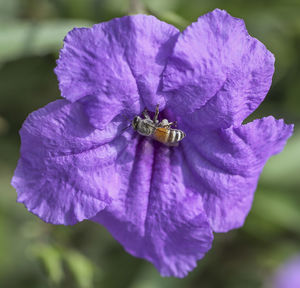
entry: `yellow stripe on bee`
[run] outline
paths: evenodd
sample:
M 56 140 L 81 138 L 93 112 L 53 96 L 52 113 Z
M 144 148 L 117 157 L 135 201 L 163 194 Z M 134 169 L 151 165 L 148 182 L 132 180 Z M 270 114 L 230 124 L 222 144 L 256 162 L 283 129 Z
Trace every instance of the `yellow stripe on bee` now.
M 166 128 L 164 128 L 160 127 L 156 129 L 153 136 L 155 140 L 156 140 L 162 143 L 167 143 L 169 136 L 170 130 Z

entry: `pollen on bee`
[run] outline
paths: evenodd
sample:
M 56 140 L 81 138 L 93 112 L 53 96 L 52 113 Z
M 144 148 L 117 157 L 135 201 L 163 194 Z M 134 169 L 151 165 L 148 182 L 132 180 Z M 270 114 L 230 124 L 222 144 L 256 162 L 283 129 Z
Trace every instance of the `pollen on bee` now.
M 168 140 L 169 135 L 170 131 L 171 130 L 161 127 L 155 130 L 154 136 L 155 140 L 160 141 L 158 142 L 166 143 Z

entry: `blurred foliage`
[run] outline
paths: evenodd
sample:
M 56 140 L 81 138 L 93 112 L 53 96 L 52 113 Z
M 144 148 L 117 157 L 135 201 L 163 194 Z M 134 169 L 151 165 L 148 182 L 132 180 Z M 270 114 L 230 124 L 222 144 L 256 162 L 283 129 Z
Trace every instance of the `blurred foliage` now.
M 300 123 L 300 53 L 300 0 L 256 0 L 252 1 L 190 0 L 130 0 L 0 0 L 0 188 L 1 192 L 0 205 L 0 287 L 77 287 L 81 288 L 98 287 L 162 288 L 175 287 L 238 288 L 263 287 L 276 268 L 291 255 L 300 251 L 300 160 L 300 132 L 297 128 Z M 197 19 L 201 15 L 217 7 L 225 9 L 234 16 L 245 19 L 249 33 L 261 40 L 276 56 L 276 70 L 272 87 L 266 100 L 248 120 L 271 114 L 278 118 L 284 117 L 287 123 L 295 122 L 296 130 L 282 154 L 272 158 L 263 171 L 252 209 L 243 228 L 224 234 L 216 234 L 213 248 L 186 279 L 162 278 L 150 263 L 128 255 L 103 227 L 91 222 L 84 222 L 71 227 L 49 225 L 27 212 L 23 206 L 15 203 L 16 193 L 10 185 L 10 180 L 19 155 L 19 144 L 18 131 L 28 113 L 60 97 L 57 82 L 53 70 L 64 35 L 74 27 L 86 26 L 128 14 L 140 12 L 151 14 L 182 29 Z
M 85 27 L 90 25 L 89 21 L 55 20 L 48 20 L 40 23 L 31 21 L 6 21 L 0 22 L 0 62 L 17 59 L 17 58 L 32 55 L 36 56 L 40 55 L 42 56 L 56 51 L 61 48 L 62 40 L 68 31 L 75 27 Z

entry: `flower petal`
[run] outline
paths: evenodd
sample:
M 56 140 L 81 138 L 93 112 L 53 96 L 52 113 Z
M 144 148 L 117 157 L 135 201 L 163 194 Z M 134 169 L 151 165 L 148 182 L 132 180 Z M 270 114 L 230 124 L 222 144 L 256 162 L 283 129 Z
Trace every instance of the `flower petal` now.
M 167 58 L 171 53 L 179 31 L 172 26 L 159 20 L 152 16 L 140 15 L 135 15 L 115 19 L 95 25 L 91 28 L 75 28 L 66 36 L 55 71 L 58 77 L 62 96 L 73 102 L 86 96 L 93 97 L 92 101 L 82 99 L 87 107 L 93 125 L 102 129 L 115 116 L 124 111 L 128 114 L 139 114 L 146 104 L 149 110 L 154 111 L 156 103 L 160 103 L 162 108 L 165 103 L 164 97 L 157 94 L 161 74 L 165 66 Z
M 70 104 L 67 100 L 58 100 L 29 115 L 20 132 L 21 138 L 21 157 L 18 163 L 12 182 L 18 193 L 18 202 L 24 203 L 28 210 L 37 215 L 46 222 L 69 225 L 92 217 L 107 206 L 111 201 L 114 191 L 118 190 L 121 184 L 120 176 L 115 170 L 115 161 L 127 145 L 127 139 L 123 136 L 118 135 L 118 122 L 113 122 L 103 130 L 97 130 L 91 126 L 79 103 Z
M 248 34 L 243 20 L 231 16 L 225 11 L 217 9 L 201 17 L 181 34 L 177 41 L 163 76 L 163 90 L 171 93 L 169 100 L 174 109 L 180 114 L 190 113 L 197 110 L 199 121 L 208 125 L 225 128 L 231 125 L 238 125 L 259 106 L 270 88 L 274 67 L 274 57 L 262 43 Z
M 224 232 L 242 226 L 247 215 L 251 207 L 259 176 L 268 158 L 282 150 L 287 140 L 292 135 L 293 125 L 287 125 L 281 120 L 276 120 L 272 117 L 269 117 L 260 119 L 239 127 L 230 127 L 226 129 L 194 131 L 189 133 L 186 140 L 182 144 L 183 152 L 186 158 L 186 168 L 190 171 L 187 175 L 185 181 L 186 185 L 190 185 L 203 196 L 204 207 L 211 225 L 215 232 Z
M 128 252 L 138 257 L 144 258 L 153 263 L 163 276 L 170 276 L 183 277 L 196 266 L 196 260 L 201 259 L 210 248 L 213 237 L 211 229 L 207 221 L 203 206 L 201 194 L 195 194 L 184 186 L 181 165 L 182 161 L 181 156 L 177 149 L 173 149 L 156 143 L 152 143 L 146 139 L 140 138 L 136 150 L 136 157 L 134 163 L 128 164 L 128 168 L 123 167 L 127 174 L 128 184 L 119 194 L 118 200 L 114 200 L 112 204 L 92 219 L 97 222 L 104 225 Z
M 269 287 L 278 288 L 299 288 L 300 286 L 300 254 L 295 254 L 297 255 L 294 255 L 290 258 L 277 269 L 276 273 L 272 278 L 272 283 L 268 283 Z

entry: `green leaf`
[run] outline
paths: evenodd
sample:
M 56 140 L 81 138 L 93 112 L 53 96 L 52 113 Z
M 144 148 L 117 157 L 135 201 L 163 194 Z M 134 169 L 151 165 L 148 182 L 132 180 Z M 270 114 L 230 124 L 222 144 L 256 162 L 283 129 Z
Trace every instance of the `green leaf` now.
M 284 193 L 277 191 L 263 189 L 265 190 L 259 190 L 256 194 L 252 214 L 272 224 L 280 227 L 296 234 L 300 236 L 300 214 L 299 207 L 292 197 L 289 197 Z
M 78 284 L 80 288 L 88 288 L 92 287 L 94 272 L 94 268 L 92 263 L 83 255 L 75 251 L 70 250 L 64 253 L 64 258 L 66 262 L 69 269 L 73 275 Z
M 140 0 L 140 2 L 147 6 L 148 9 L 155 11 L 160 11 L 164 13 L 164 12 L 169 11 L 174 11 L 178 6 L 180 1 L 176 0 L 163 0 L 165 1 L 157 0 Z
M 0 17 L 2 20 L 16 17 L 19 11 L 20 1 L 16 0 L 11 0 L 7 1 L 3 0 L 3 1 L 0 0 Z
M 43 55 L 49 53 L 58 51 L 58 49 L 62 47 L 64 38 L 68 31 L 72 30 L 75 27 L 83 27 L 90 26 L 91 22 L 80 20 L 50 20 L 52 21 L 34 22 L 25 21 L 9 22 L 0 23 L 0 62 L 2 62 L 29 55 Z
M 162 20 L 168 23 L 172 24 L 181 30 L 185 29 L 190 23 L 187 20 L 175 13 L 170 11 L 162 12 L 160 12 L 156 11 L 155 14 Z
M 37 258 L 41 260 L 44 266 L 49 278 L 52 282 L 56 284 L 60 283 L 62 279 L 64 274 L 63 271 L 61 254 L 60 254 L 59 250 L 52 246 L 44 244 L 36 244 L 31 247 L 30 252 Z

